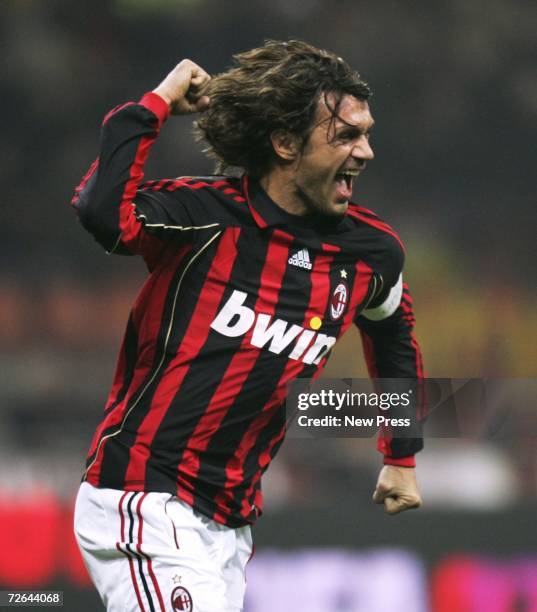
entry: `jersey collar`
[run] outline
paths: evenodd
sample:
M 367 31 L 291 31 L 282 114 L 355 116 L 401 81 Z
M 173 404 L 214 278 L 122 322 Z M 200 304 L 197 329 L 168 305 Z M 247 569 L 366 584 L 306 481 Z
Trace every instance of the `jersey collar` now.
M 311 215 L 303 216 L 290 214 L 279 206 L 272 200 L 261 186 L 260 182 L 245 174 L 242 179 L 242 189 L 245 196 L 252 216 L 258 227 L 263 228 L 273 227 L 278 225 L 301 229 L 313 228 L 318 225 L 321 218 L 317 215 Z M 322 220 L 326 223 L 326 217 Z

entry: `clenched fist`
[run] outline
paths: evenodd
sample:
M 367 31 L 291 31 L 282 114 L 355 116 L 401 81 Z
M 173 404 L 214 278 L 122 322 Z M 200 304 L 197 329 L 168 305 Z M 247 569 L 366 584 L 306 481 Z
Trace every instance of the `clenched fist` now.
M 204 110 L 208 107 L 210 101 L 208 96 L 203 95 L 203 90 L 212 77 L 199 66 L 190 60 L 184 58 L 153 91 L 165 100 L 170 106 L 170 110 L 171 114 L 180 115 L 200 112 Z
M 418 508 L 422 505 L 422 500 L 417 485 L 414 468 L 385 465 L 381 470 L 373 496 L 373 501 L 378 504 L 383 504 L 387 513 L 393 515 L 409 509 Z

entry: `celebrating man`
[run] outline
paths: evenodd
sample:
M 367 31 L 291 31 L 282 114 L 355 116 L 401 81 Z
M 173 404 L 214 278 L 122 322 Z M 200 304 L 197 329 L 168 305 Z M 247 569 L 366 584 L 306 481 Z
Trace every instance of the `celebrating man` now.
M 284 401 L 287 383 L 297 377 L 314 378 L 321 372 L 335 343 L 354 322 L 360 329 L 370 373 L 376 377 L 421 378 L 421 356 L 413 334 L 412 302 L 402 281 L 403 251 L 399 236 L 373 212 L 351 203 L 353 183 L 374 155 L 368 138 L 374 122 L 368 104 L 371 89 L 341 58 L 300 41 L 273 42 L 236 56 L 235 67 L 213 78 L 191 60 L 182 60 L 153 92 L 113 110 L 104 120 L 100 154 L 77 189 L 72 202 L 83 225 L 109 253 L 142 255 L 150 273 L 131 311 L 109 400 L 91 444 L 76 509 L 76 534 L 91 576 L 109 610 L 192 610 L 210 612 L 241 611 L 245 587 L 244 569 L 252 550 L 250 527 L 262 511 L 261 477 L 283 441 L 285 429 Z M 151 147 L 169 115 L 201 113 L 196 126 L 209 154 L 218 160 L 220 175 L 143 182 L 143 168 Z M 419 438 L 397 438 L 385 430 L 378 440 L 385 462 L 373 498 L 391 514 L 421 505 L 414 474 L 414 453 L 422 448 Z

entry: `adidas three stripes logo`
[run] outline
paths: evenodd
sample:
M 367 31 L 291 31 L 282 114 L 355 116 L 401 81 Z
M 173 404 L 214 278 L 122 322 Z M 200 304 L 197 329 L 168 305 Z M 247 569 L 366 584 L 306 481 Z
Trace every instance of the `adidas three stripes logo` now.
M 303 248 L 289 258 L 288 261 L 289 264 L 309 270 L 311 270 L 312 266 L 307 248 Z

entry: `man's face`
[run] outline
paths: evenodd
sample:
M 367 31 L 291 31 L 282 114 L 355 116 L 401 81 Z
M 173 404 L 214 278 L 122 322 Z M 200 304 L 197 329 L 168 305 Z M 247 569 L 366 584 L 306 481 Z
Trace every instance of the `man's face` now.
M 302 202 L 308 212 L 318 212 L 329 215 L 343 215 L 346 211 L 352 195 L 353 182 L 364 169 L 368 160 L 372 160 L 374 155 L 369 142 L 369 134 L 374 122 L 370 112 L 368 103 L 344 94 L 338 112 L 338 116 L 334 119 L 323 98 L 319 101 L 313 130 L 305 144 L 296 164 L 294 179 L 295 194 Z M 333 95 L 328 94 L 328 102 L 332 107 L 335 102 Z

